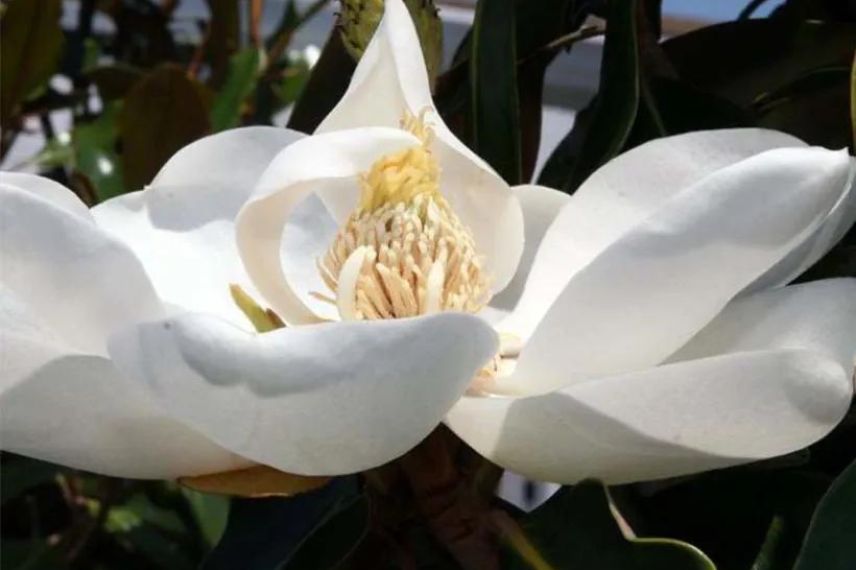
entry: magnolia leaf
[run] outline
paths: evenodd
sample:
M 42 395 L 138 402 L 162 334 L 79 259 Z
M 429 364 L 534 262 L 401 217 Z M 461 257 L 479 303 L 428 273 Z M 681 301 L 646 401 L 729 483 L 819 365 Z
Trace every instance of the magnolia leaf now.
M 471 122 L 473 149 L 493 167 L 510 185 L 522 183 L 522 173 L 516 41 L 515 34 L 515 3 L 505 0 L 481 0 L 477 5 L 475 19 L 472 31 L 470 65 L 470 84 L 472 111 Z
M 345 93 L 356 65 L 354 60 L 344 47 L 340 32 L 334 29 L 328 38 L 299 98 L 296 102 L 288 121 L 288 127 L 308 134 L 312 133 Z
M 856 561 L 856 493 L 856 461 L 853 461 L 832 484 L 818 505 L 810 525 L 794 570 L 852 570 Z
M 121 139 L 123 146 L 124 179 L 127 190 L 139 190 L 150 182 L 158 171 L 173 154 L 191 142 L 207 134 L 210 130 L 208 115 L 201 88 L 179 66 L 168 64 L 159 67 L 147 75 L 132 88 L 125 100 L 119 122 Z
M 326 485 L 330 481 L 329 477 L 315 477 L 303 476 L 286 473 L 265 465 L 256 465 L 247 468 L 197 476 L 182 477 L 177 480 L 180 484 L 194 490 L 202 492 L 241 497 L 289 497 L 310 491 Z
M 248 96 L 254 91 L 259 76 L 261 56 L 258 49 L 248 48 L 237 53 L 230 58 L 229 71 L 224 85 L 217 91 L 211 111 L 211 122 L 214 132 L 238 126 L 243 105 Z
M 74 149 L 75 165 L 92 183 L 98 202 L 123 194 L 125 190 L 123 179 L 122 163 L 116 151 L 120 103 L 106 104 L 103 114 L 91 122 L 78 124 L 72 132 L 72 145 Z
M 62 8 L 61 0 L 11 0 L 6 5 L 0 21 L 0 51 L 3 55 L 0 59 L 0 124 L 4 128 L 8 128 L 9 121 L 15 113 L 18 106 L 35 90 L 46 84 L 56 70 L 63 41 L 62 31 L 59 24 Z
M 97 67 L 87 72 L 87 76 L 96 86 L 100 96 L 103 101 L 111 101 L 125 97 L 130 90 L 143 76 L 143 72 L 133 66 L 121 64 Z
M 198 492 L 183 486 L 181 491 L 189 506 L 205 541 L 209 547 L 213 547 L 220 539 L 225 529 L 229 510 L 229 500 L 224 496 Z
M 545 569 L 583 568 L 589 570 L 715 570 L 713 563 L 696 547 L 677 540 L 657 538 L 626 538 L 612 511 L 609 496 L 604 486 L 597 482 L 585 481 L 575 486 L 563 488 L 544 504 L 519 520 L 521 530 L 534 552 L 519 547 L 508 554 L 509 568 L 523 570 L 529 568 L 532 560 L 542 560 Z
M 637 45 L 637 0 L 629 0 L 625 2 L 609 2 L 598 96 L 587 110 L 586 120 L 582 122 L 578 119 L 574 127 L 559 144 L 550 157 L 539 177 L 539 183 L 558 188 L 571 193 L 597 168 L 615 156 L 621 151 L 629 137 L 635 121 L 640 101 L 640 79 L 639 56 Z
M 301 570 L 309 568 L 316 570 L 332 570 L 338 567 L 359 544 L 367 533 L 369 524 L 369 500 L 363 495 L 359 495 L 332 516 L 305 540 L 294 555 L 282 566 L 282 570 Z
M 321 528 L 338 513 L 352 504 L 360 493 L 356 477 L 342 477 L 317 490 L 289 498 L 245 499 L 232 499 L 227 525 L 220 541 L 201 565 L 201 570 L 273 570 L 281 568 L 283 564 L 296 554 L 309 537 Z

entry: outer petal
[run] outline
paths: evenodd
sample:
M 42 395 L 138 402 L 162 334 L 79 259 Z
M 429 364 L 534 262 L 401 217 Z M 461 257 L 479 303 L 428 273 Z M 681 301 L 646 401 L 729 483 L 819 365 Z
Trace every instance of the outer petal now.
M 747 288 L 746 292 L 753 292 L 787 284 L 810 267 L 839 242 L 853 225 L 856 220 L 856 165 L 856 159 L 850 157 L 851 164 L 850 185 L 845 187 L 841 197 L 824 221 L 822 225 L 801 244 Z
M 496 463 L 534 479 L 571 483 L 593 476 L 613 484 L 682 475 L 780 455 L 807 446 L 829 432 L 846 413 L 852 394 L 850 375 L 831 359 L 806 351 L 781 350 L 734 354 L 680 363 L 579 384 L 547 395 L 518 399 L 464 397 L 447 417 L 447 424 L 474 449 Z
M 816 230 L 840 197 L 842 186 L 849 181 L 849 160 L 846 153 L 815 148 L 770 150 L 714 173 L 672 199 L 658 211 L 608 247 L 569 282 L 524 348 L 515 374 L 535 380 L 529 389 L 545 391 L 590 377 L 644 368 L 663 361 L 709 322 L 739 292 Z
M 94 354 L 105 354 L 107 336 L 116 329 L 138 321 L 159 318 L 163 315 L 163 309 L 139 261 L 126 246 L 99 228 L 73 204 L 73 194 L 67 190 L 63 193 L 37 178 L 29 177 L 17 181 L 28 186 L 26 191 L 16 186 L 0 185 L 0 257 L 2 261 L 0 284 L 30 309 L 35 319 L 48 325 L 54 335 L 78 350 Z M 52 188 L 46 194 L 45 187 Z
M 166 415 L 142 388 L 119 374 L 107 358 L 78 354 L 67 348 L 9 289 L 0 292 L 0 342 L 3 357 L 0 361 L 0 438 L 3 449 L 86 470 L 114 476 L 141 478 L 167 478 L 232 469 L 248 463 L 225 451 Z
M 811 282 L 757 293 L 735 299 L 710 323 L 668 360 L 675 362 L 732 352 L 774 349 L 803 349 L 827 355 L 837 361 L 846 370 L 852 371 L 856 357 L 856 279 L 843 278 Z
M 0 172 L 0 184 L 39 196 L 56 206 L 87 221 L 91 221 L 92 217 L 88 207 L 72 192 L 62 185 L 50 179 L 28 173 Z
M 359 63 L 346 93 L 318 128 L 317 133 L 368 126 L 397 127 L 405 112 L 416 115 L 425 110 L 431 111 L 427 116 L 435 131 L 436 139 L 433 146 L 442 170 L 441 190 L 463 222 L 473 231 L 476 243 L 487 259 L 487 265 L 493 277 L 493 290 L 497 292 L 503 289 L 512 278 L 523 249 L 523 221 L 520 207 L 506 183 L 479 157 L 458 140 L 443 122 L 432 101 L 428 77 L 417 34 L 408 10 L 401 0 L 389 0 L 385 5 L 385 14 Z M 350 213 L 349 203 L 339 195 L 322 194 L 322 198 L 335 217 L 341 221 Z
M 476 371 L 496 352 L 495 333 L 477 317 L 450 313 L 430 317 L 387 321 L 337 323 L 282 329 L 262 335 L 251 335 L 212 317 L 193 315 L 141 326 L 113 338 L 111 354 L 121 369 L 148 382 L 154 393 L 172 413 L 228 449 L 256 461 L 294 474 L 327 475 L 354 472 L 379 465 L 407 451 L 430 432 L 464 391 Z
M 563 206 L 571 200 L 571 196 L 565 193 L 542 186 L 532 185 L 521 185 L 512 188 L 522 208 L 524 218 L 525 240 L 525 247 L 516 272 L 513 279 L 504 290 L 491 299 L 490 308 L 499 312 L 508 312 L 513 310 L 520 298 L 532 267 L 536 254 L 547 231 Z
M 288 242 L 290 238 L 283 235 L 286 224 L 300 203 L 314 192 L 340 193 L 356 205 L 359 190 L 356 176 L 367 169 L 379 155 L 393 152 L 418 143 L 416 138 L 402 130 L 383 128 L 362 128 L 308 137 L 288 147 L 279 153 L 262 175 L 251 197 L 240 213 L 236 222 L 237 245 L 245 268 L 254 285 L 282 318 L 289 324 L 304 324 L 318 321 L 319 317 L 305 305 L 284 274 L 280 254 L 283 241 Z
M 100 225 L 127 243 L 141 259 L 161 298 L 186 310 L 209 312 L 243 325 L 247 321 L 231 300 L 228 288 L 230 283 L 247 284 L 248 280 L 240 261 L 235 244 L 234 229 L 235 216 L 250 194 L 259 177 L 270 161 L 282 148 L 302 137 L 301 133 L 273 127 L 250 127 L 227 131 L 201 139 L 184 148 L 171 158 L 146 190 L 121 196 L 94 207 L 93 213 Z
M 758 129 L 728 129 L 694 132 L 651 141 L 622 154 L 603 166 L 584 182 L 547 232 L 539 250 L 519 304 L 512 319 L 503 324 L 522 336 L 528 337 L 571 278 L 609 246 L 663 206 L 670 199 L 718 170 L 770 149 L 788 147 L 806 147 L 805 143 L 789 135 L 775 131 Z

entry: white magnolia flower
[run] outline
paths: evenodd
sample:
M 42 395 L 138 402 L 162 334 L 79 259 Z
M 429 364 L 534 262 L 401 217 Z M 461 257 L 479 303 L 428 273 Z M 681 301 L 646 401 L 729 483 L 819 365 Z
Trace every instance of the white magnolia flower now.
M 274 128 L 242 128 L 197 141 L 174 156 L 146 190 L 107 201 L 88 212 L 64 187 L 28 175 L 3 175 L 0 295 L 2 446 L 10 450 L 94 471 L 133 477 L 173 477 L 223 471 L 259 462 L 294 474 L 323 475 L 355 472 L 389 461 L 411 448 L 443 419 L 468 444 L 493 461 L 534 478 L 568 483 L 591 476 L 618 483 L 688 473 L 784 454 L 812 443 L 838 424 L 850 403 L 856 343 L 856 280 L 840 279 L 783 287 L 837 242 L 856 217 L 853 165 L 846 153 L 813 148 L 783 133 L 754 129 L 700 132 L 654 141 L 624 154 L 597 171 L 572 197 L 532 184 L 511 188 L 449 132 L 434 109 L 415 31 L 401 0 L 388 0 L 386 13 L 343 98 L 312 137 Z M 232 283 L 269 305 L 288 327 L 257 335 L 229 294 Z

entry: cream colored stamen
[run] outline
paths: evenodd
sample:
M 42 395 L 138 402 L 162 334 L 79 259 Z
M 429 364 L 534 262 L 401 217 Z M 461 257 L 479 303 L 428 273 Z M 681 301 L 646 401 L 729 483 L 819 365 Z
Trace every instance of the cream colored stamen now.
M 424 122 L 424 113 L 418 117 L 407 115 L 401 126 L 418 137 L 421 144 L 378 159 L 360 179 L 362 192 L 359 206 L 340 230 L 325 256 L 318 261 L 319 272 L 335 298 L 314 292 L 316 298 L 335 303 L 341 318 L 347 320 L 402 318 L 447 311 L 478 312 L 490 298 L 489 280 L 482 266 L 471 231 L 461 222 L 439 190 L 439 168 L 429 146 L 434 133 Z

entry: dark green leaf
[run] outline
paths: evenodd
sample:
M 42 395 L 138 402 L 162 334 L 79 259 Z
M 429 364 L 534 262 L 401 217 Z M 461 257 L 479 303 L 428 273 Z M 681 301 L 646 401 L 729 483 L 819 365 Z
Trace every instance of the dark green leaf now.
M 472 34 L 470 64 L 470 82 L 472 111 L 471 122 L 473 149 L 492 166 L 510 184 L 522 183 L 522 173 L 515 26 L 515 8 L 513 0 L 481 0 L 477 5 Z
M 539 182 L 554 186 L 571 193 L 597 168 L 618 154 L 628 139 L 636 117 L 640 99 L 640 76 L 636 24 L 636 0 L 623 2 L 613 1 L 608 3 L 607 25 L 598 95 L 584 122 L 577 121 L 574 128 L 560 143 L 546 164 Z M 576 156 L 568 156 L 572 151 L 577 151 Z
M 852 570 L 856 565 L 856 489 L 856 462 L 853 462 L 832 484 L 827 492 L 821 500 L 813 517 L 794 570 Z
M 260 60 L 260 54 L 256 48 L 248 48 L 235 54 L 230 60 L 228 75 L 224 84 L 218 91 L 215 97 L 211 111 L 211 122 L 214 132 L 234 127 L 238 125 L 244 101 L 253 92 L 258 79 Z
M 61 471 L 62 467 L 49 463 L 24 457 L 15 457 L 2 463 L 2 477 L 0 477 L 0 502 L 4 503 L 9 500 L 34 487 L 54 480 Z
M 716 570 L 711 561 L 695 547 L 677 540 L 653 538 L 625 538 L 610 509 L 610 500 L 605 488 L 600 483 L 587 481 L 570 488 L 563 488 L 546 503 L 520 520 L 522 529 L 544 559 L 555 568 L 599 570 Z M 515 555 L 510 555 L 513 566 L 522 570 L 528 567 Z
M 44 540 L 12 540 L 4 539 L 0 545 L 0 552 L 2 552 L 2 568 L 10 570 L 62 570 L 68 567 L 59 550 Z
M 363 494 L 356 497 L 311 534 L 282 568 L 282 570 L 301 570 L 309 568 L 316 570 L 332 570 L 338 567 L 356 547 L 368 532 L 369 514 L 369 501 Z
M 92 184 L 99 202 L 119 195 L 125 192 L 122 164 L 116 152 L 120 106 L 117 102 L 107 105 L 101 115 L 93 121 L 79 124 L 72 132 L 72 143 L 74 150 L 76 168 L 86 176 Z
M 348 86 L 355 67 L 354 61 L 343 45 L 340 32 L 334 29 L 330 35 L 293 110 L 288 122 L 288 127 L 308 134 L 313 132 L 323 119 L 334 107 L 345 92 Z
M 181 492 L 189 504 L 194 517 L 202 533 L 204 539 L 208 545 L 213 547 L 220 539 L 225 529 L 229 511 L 229 501 L 225 496 L 197 492 L 182 486 Z
M 247 499 L 233 499 L 225 531 L 220 541 L 203 563 L 202 570 L 231 570 L 238 568 L 245 570 L 273 570 L 278 568 L 293 555 L 303 542 L 328 519 L 344 507 L 350 504 L 358 493 L 357 484 L 354 478 L 347 477 L 337 479 L 321 489 L 289 498 Z
M 90 79 L 96 86 L 103 101 L 111 101 L 123 98 L 138 81 L 143 77 L 143 73 L 138 69 L 129 65 L 118 64 L 106 66 L 98 67 L 91 70 L 87 74 Z
M 163 65 L 147 75 L 131 90 L 126 98 L 119 121 L 122 142 L 125 186 L 130 190 L 140 189 L 149 182 L 168 159 L 184 146 L 208 133 L 210 129 L 207 109 L 204 103 L 200 89 L 179 66 Z
M 208 53 L 212 71 L 211 84 L 216 87 L 222 86 L 228 77 L 231 56 L 239 49 L 240 31 L 240 3 L 233 0 L 206 0 L 211 14 L 209 25 Z
M 46 83 L 56 70 L 63 40 L 59 22 L 62 7 L 61 0 L 11 0 L 5 7 L 0 23 L 0 51 L 3 55 L 0 59 L 0 124 L 4 128 L 8 128 L 8 123 L 19 105 L 32 92 Z

